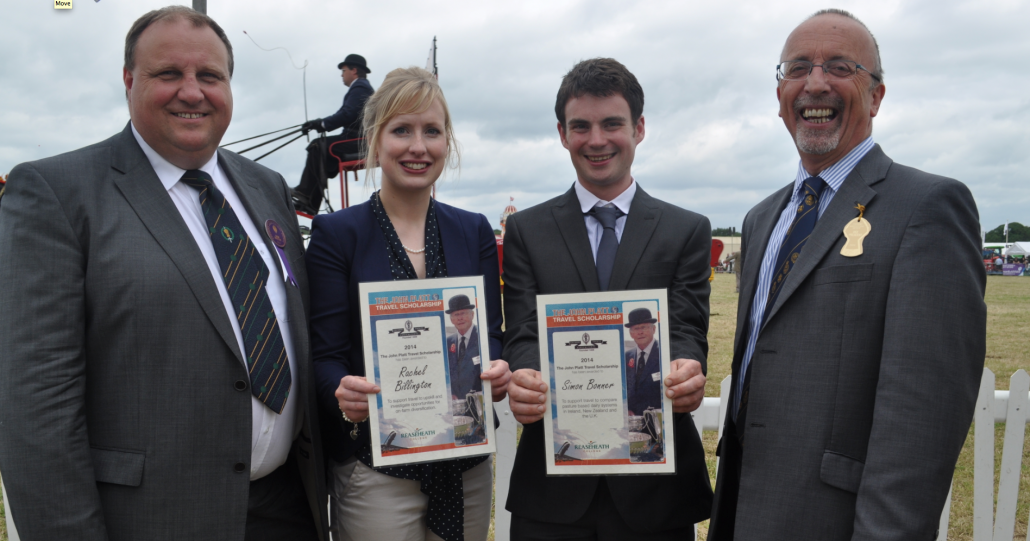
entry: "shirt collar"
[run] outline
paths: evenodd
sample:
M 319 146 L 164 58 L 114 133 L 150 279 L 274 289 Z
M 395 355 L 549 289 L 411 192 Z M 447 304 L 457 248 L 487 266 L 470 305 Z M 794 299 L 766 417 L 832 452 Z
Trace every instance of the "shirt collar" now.
M 651 351 L 655 345 L 656 341 L 655 339 L 651 339 L 653 340 L 645 347 L 641 349 L 638 345 L 638 349 L 640 349 L 644 352 L 648 359 L 649 359 L 651 355 Z
M 850 151 L 844 158 L 818 174 L 826 183 L 827 187 L 831 189 L 836 193 L 846 178 L 853 170 L 859 161 L 872 149 L 875 144 L 871 135 Z M 800 160 L 793 193 L 797 195 L 801 189 L 803 182 L 809 178 L 815 176 L 806 171 Z
M 469 341 L 470 343 L 472 333 L 475 328 L 475 327 L 474 323 L 464 334 L 460 333 L 459 332 L 460 337 L 464 337 L 466 340 L 467 345 Z
M 619 195 L 611 201 L 604 201 L 594 195 L 585 188 L 578 180 L 574 185 L 581 207 L 582 212 L 585 214 L 596 206 L 605 206 L 610 203 L 627 215 L 628 215 L 632 201 L 635 195 L 637 188 L 635 181 L 631 179 L 631 185 L 628 187 Z
M 134 125 L 130 122 L 132 133 L 143 151 L 157 176 L 166 190 L 170 190 L 182 177 L 186 170 L 172 164 L 150 147 L 136 129 Z M 218 162 L 218 154 L 216 151 L 211 159 L 199 169 L 214 177 Z

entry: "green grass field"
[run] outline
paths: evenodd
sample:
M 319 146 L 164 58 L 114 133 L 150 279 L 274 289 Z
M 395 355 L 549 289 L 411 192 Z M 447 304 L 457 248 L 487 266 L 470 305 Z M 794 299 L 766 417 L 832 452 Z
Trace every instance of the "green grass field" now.
M 988 307 L 987 346 L 986 364 L 997 376 L 997 389 L 1007 389 L 1009 377 L 1019 368 L 1030 369 L 1030 350 L 1022 344 L 1022 335 L 1030 326 L 1030 278 L 990 276 L 988 280 L 986 299 Z M 732 346 L 736 317 L 737 295 L 734 291 L 734 276 L 719 274 L 713 283 L 709 338 L 710 348 L 707 396 L 718 396 L 718 382 L 730 373 Z M 973 493 L 973 455 L 971 431 L 956 467 L 948 540 L 972 541 Z M 1027 534 L 1027 520 L 1030 513 L 1030 436 L 1024 446 L 1015 539 L 1025 539 Z M 705 431 L 704 442 L 713 484 L 715 480 L 715 462 L 716 432 Z M 1001 449 L 1005 428 L 1005 424 L 997 424 L 996 432 L 995 484 L 999 480 Z M 0 541 L 7 541 L 6 526 L 0 506 Z M 699 526 L 699 539 L 706 539 L 707 521 Z

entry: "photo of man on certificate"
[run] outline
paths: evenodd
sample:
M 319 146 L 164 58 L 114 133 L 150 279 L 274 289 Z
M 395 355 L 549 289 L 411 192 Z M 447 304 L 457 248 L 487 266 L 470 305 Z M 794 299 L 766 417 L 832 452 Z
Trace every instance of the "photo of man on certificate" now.
M 481 443 L 486 439 L 482 421 L 484 404 L 482 379 L 480 377 L 483 368 L 478 327 L 475 323 L 476 318 L 475 307 L 465 293 L 456 293 L 447 300 L 447 314 L 451 325 L 447 327 L 447 349 L 451 396 L 453 409 L 456 445 L 469 445 Z

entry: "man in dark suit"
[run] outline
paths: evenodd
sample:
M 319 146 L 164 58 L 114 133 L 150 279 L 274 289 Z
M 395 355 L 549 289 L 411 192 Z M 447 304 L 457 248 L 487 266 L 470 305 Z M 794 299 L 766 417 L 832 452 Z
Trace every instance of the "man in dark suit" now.
M 367 79 L 370 70 L 363 55 L 350 54 L 338 65 L 344 85 L 349 88 L 344 98 L 341 108 L 331 116 L 307 121 L 301 128 L 306 133 L 312 129 L 322 134 L 343 128 L 339 135 L 328 137 L 320 137 L 310 143 L 307 148 L 308 156 L 299 184 L 292 192 L 297 209 L 315 215 L 320 207 L 327 179 L 339 174 L 339 161 L 352 161 L 360 158 L 364 104 L 375 91 Z
M 711 490 L 700 439 L 687 412 L 697 408 L 703 397 L 707 341 L 711 229 L 708 219 L 651 197 L 635 183 L 630 171 L 636 146 L 644 137 L 643 92 L 634 75 L 614 59 L 594 59 L 580 62 L 564 77 L 556 103 L 559 134 L 577 173 L 577 183 L 563 195 L 510 216 L 507 220 L 504 265 L 506 331 L 503 355 L 515 371 L 508 389 L 512 413 L 524 427 L 516 458 L 506 508 L 513 513 L 511 532 L 514 540 L 558 540 L 693 539 L 693 524 L 710 516 Z M 664 476 L 546 476 L 543 419 L 546 385 L 541 376 L 536 305 L 537 294 L 668 288 L 671 372 L 662 382 L 674 405 L 677 475 Z
M 475 316 L 475 307 L 466 295 L 460 294 L 449 299 L 448 308 L 445 312 L 456 329 L 455 333 L 448 335 L 447 340 L 447 348 L 451 381 L 451 394 L 454 399 L 464 399 L 468 392 L 482 391 L 481 368 L 481 357 L 478 327 L 474 324 Z
M 0 465 L 13 517 L 22 539 L 133 540 L 327 540 L 325 480 L 305 317 L 308 295 L 302 245 L 287 186 L 279 174 L 217 147 L 232 117 L 232 48 L 223 30 L 209 17 L 179 5 L 149 12 L 136 21 L 127 35 L 123 76 L 131 120 L 123 131 L 110 139 L 70 153 L 17 166 L 11 173 L 0 217 L 0 276 L 18 276 L 18 287 L 0 289 L 0 313 L 18 315 L 0 327 Z
M 778 68 L 780 114 L 798 149 L 800 163 L 795 180 L 754 207 L 745 218 L 742 239 L 743 271 L 732 372 L 733 386 L 719 452 L 720 464 L 709 540 L 934 540 L 957 459 L 971 422 L 984 360 L 986 319 L 978 217 L 973 197 L 962 183 L 894 163 L 872 140 L 872 123 L 885 93 L 878 47 L 870 31 L 849 12 L 825 9 L 806 20 L 788 36 Z M 914 271 L 908 261 L 931 260 L 936 264 Z
M 634 341 L 635 347 L 625 354 L 627 391 L 627 398 L 630 415 L 640 416 L 649 408 L 661 409 L 662 392 L 660 377 L 661 362 L 659 341 L 654 338 L 657 320 L 647 308 L 638 308 L 631 311 L 628 316 L 628 321 L 625 325 L 629 330 L 629 335 Z

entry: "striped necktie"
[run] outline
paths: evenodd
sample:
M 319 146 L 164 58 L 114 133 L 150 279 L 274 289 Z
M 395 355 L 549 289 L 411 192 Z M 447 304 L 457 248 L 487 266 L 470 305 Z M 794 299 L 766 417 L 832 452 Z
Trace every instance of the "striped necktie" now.
M 189 170 L 182 176 L 181 181 L 199 192 L 201 205 L 211 241 L 222 273 L 224 285 L 233 304 L 242 336 L 253 395 L 277 413 L 282 413 L 290 390 L 292 380 L 287 355 L 275 313 L 265 287 L 270 277 L 269 271 L 224 195 L 215 187 L 210 176 L 201 170 Z
M 787 277 L 798 261 L 801 252 L 814 229 L 818 219 L 820 197 L 826 185 L 825 181 L 816 175 L 804 180 L 802 199 L 795 210 L 791 225 L 788 229 L 774 264 L 768 297 L 763 316 L 763 324 L 767 319 Z M 737 408 L 736 427 L 738 437 L 743 445 L 752 368 L 749 363 L 743 382 Z

